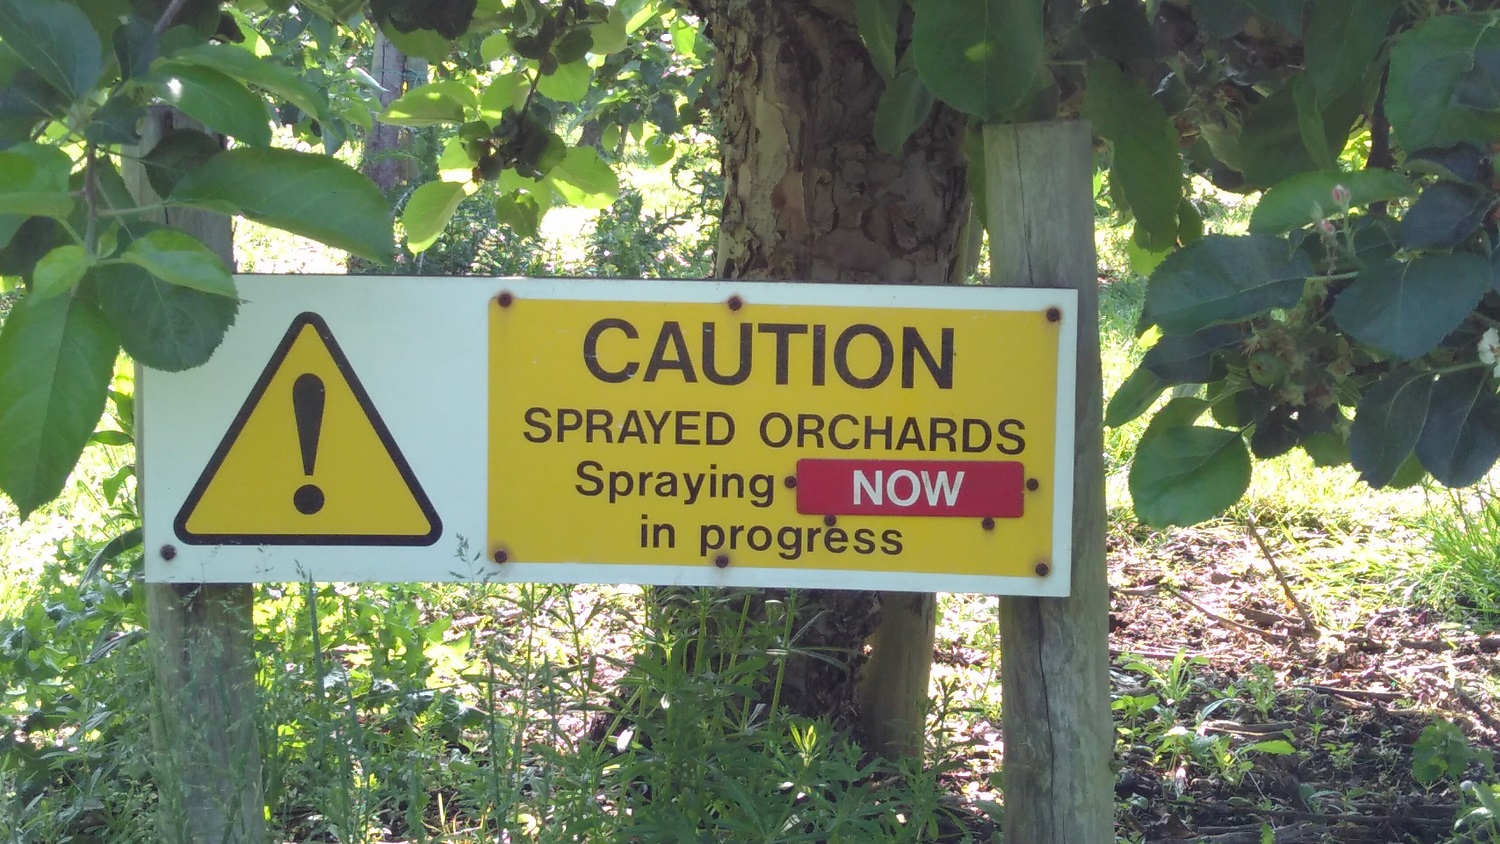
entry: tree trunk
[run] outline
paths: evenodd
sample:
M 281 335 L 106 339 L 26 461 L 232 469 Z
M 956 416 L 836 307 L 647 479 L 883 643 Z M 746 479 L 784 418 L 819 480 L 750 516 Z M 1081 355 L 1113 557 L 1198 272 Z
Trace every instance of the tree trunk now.
M 730 279 L 942 284 L 958 281 L 962 240 L 970 208 L 964 156 L 964 118 L 940 106 L 897 156 L 886 155 L 875 146 L 873 118 L 883 84 L 856 32 L 854 0 L 703 0 L 698 4 L 718 53 L 725 197 L 716 265 L 718 277 Z M 836 648 L 849 656 L 849 671 L 806 658 L 789 670 L 781 699 L 796 712 L 829 717 L 860 729 L 873 748 L 887 754 L 920 753 L 934 629 L 934 596 L 930 594 L 830 592 L 815 595 L 817 606 L 805 615 L 817 621 L 798 645 Z M 857 680 L 866 642 L 873 650 L 860 697 Z
M 208 842 L 227 844 L 260 844 L 265 838 L 261 759 L 255 720 L 258 709 L 253 624 L 253 587 L 246 584 L 152 584 L 145 584 L 149 639 L 157 681 L 149 712 L 156 754 L 155 776 L 159 799 L 158 817 L 161 840 L 173 844 Z M 199 211 L 171 209 L 159 213 L 159 220 L 196 236 L 233 267 L 232 229 L 229 217 Z M 140 152 L 150 151 L 180 113 L 156 108 L 143 124 Z M 146 205 L 159 201 L 146 179 L 143 166 L 127 158 L 125 174 L 138 201 Z M 137 404 L 143 417 L 151 412 L 149 396 L 140 395 Z M 149 467 L 142 463 L 137 470 L 142 490 Z M 147 548 L 146 554 L 162 553 L 161 549 Z

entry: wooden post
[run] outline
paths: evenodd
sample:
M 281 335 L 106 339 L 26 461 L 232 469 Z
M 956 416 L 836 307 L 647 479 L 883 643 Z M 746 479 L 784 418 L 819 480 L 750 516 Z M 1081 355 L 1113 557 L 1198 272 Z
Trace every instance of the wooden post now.
M 890 758 L 920 758 L 923 753 L 936 620 L 935 595 L 931 593 L 880 592 L 880 622 L 867 642 L 871 649 L 870 657 L 863 670 L 858 688 L 860 717 L 872 751 Z
M 258 707 L 252 616 L 254 587 L 244 584 L 145 584 L 150 643 L 157 682 L 150 708 L 156 759 L 160 840 L 174 844 L 261 844 L 265 841 L 264 806 L 256 715 Z M 232 232 L 229 217 L 171 208 L 158 218 L 197 237 L 233 266 Z M 155 109 L 143 126 L 141 152 L 150 150 L 170 124 L 174 112 Z M 137 200 L 145 205 L 158 201 L 140 165 L 128 161 L 124 174 Z M 138 420 L 151 413 L 149 397 L 137 394 Z M 144 489 L 145 466 L 138 453 L 138 489 Z M 146 555 L 173 553 L 164 548 L 145 548 Z
M 987 126 L 984 131 L 987 225 L 991 247 L 992 277 L 999 286 L 1076 288 L 1079 293 L 1072 574 L 1071 596 L 1065 599 L 1012 597 L 1000 598 L 1004 756 L 1005 841 L 1029 844 L 1106 844 L 1113 841 L 1112 724 L 1108 695 L 1108 595 L 1104 548 L 1105 522 L 1102 426 L 1102 386 L 1099 357 L 1097 272 L 1093 237 L 1092 138 L 1088 123 L 1074 121 Z

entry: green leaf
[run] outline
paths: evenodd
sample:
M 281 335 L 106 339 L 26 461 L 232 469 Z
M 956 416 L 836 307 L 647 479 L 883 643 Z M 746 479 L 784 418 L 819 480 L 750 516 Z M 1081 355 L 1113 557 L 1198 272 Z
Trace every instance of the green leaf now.
M 424 184 L 413 193 L 402 212 L 401 220 L 407 234 L 408 246 L 413 253 L 420 253 L 432 245 L 442 233 L 466 194 L 463 184 L 451 182 L 438 181 Z
M 1475 184 L 1487 182 L 1490 170 L 1489 155 L 1471 143 L 1465 142 L 1442 148 L 1428 148 L 1414 151 L 1408 154 L 1402 166 L 1408 172 L 1419 175 L 1430 175 L 1449 180 Z
M 138 103 L 132 94 L 122 92 L 111 96 L 100 108 L 94 111 L 84 129 L 85 139 L 91 143 L 101 146 L 138 144 L 141 140 L 137 127 L 147 114 L 146 107 Z
M 618 177 L 608 164 L 602 160 L 596 150 L 590 147 L 573 147 L 568 150 L 563 160 L 548 172 L 547 179 L 569 204 L 588 208 L 601 209 L 609 207 L 619 196 Z
M 880 149 L 890 155 L 898 155 L 913 132 L 927 120 L 934 102 L 932 94 L 925 88 L 910 61 L 904 57 L 900 69 L 882 91 L 874 117 L 876 142 Z
M 1129 486 L 1136 513 L 1147 524 L 1159 527 L 1196 524 L 1221 514 L 1240 499 L 1248 488 L 1251 476 L 1250 456 L 1240 435 L 1234 431 L 1204 426 L 1150 428 L 1142 437 L 1129 473 Z
M 1335 150 L 1331 150 L 1326 143 L 1326 129 L 1324 117 L 1317 93 L 1305 77 L 1293 80 L 1290 86 L 1294 101 L 1298 127 L 1303 146 L 1315 167 L 1325 171 L 1338 169 Z
M 118 348 L 114 333 L 96 306 L 79 296 L 61 296 L 45 300 L 27 296 L 11 312 L 0 331 L 0 444 L 0 487 L 16 505 L 23 520 L 39 506 L 57 497 L 101 416 Z
M 236 299 L 164 282 L 137 266 L 117 263 L 98 265 L 89 272 L 86 279 L 107 318 L 118 333 L 125 352 L 143 365 L 165 371 L 180 371 L 201 365 L 210 358 L 235 320 L 239 304 Z
M 170 57 L 174 64 L 190 65 L 210 69 L 247 84 L 261 88 L 287 101 L 320 122 L 330 122 L 328 97 L 321 94 L 297 72 L 268 58 L 260 57 L 243 48 L 230 44 L 204 44 L 176 52 Z
M 1103 58 L 1123 63 L 1154 58 L 1156 54 L 1156 38 L 1148 22 L 1146 6 L 1138 0 L 1109 0 L 1102 4 L 1093 4 L 1083 11 L 1080 21 L 1080 29 L 1086 44 Z
M 1170 334 L 1185 334 L 1210 325 L 1244 319 L 1277 308 L 1292 308 L 1300 299 L 1306 278 L 1313 272 L 1310 260 L 1302 251 L 1293 251 L 1286 239 L 1267 235 L 1236 236 L 1212 235 L 1197 241 L 1164 259 L 1150 278 L 1141 319 L 1144 324 L 1157 324 Z
M 404 54 L 422 58 L 434 63 L 444 62 L 453 49 L 453 43 L 436 32 L 424 29 L 404 32 L 395 27 L 382 24 L 382 30 L 393 44 Z
M 1408 367 L 1395 370 L 1368 389 L 1359 401 L 1351 428 L 1349 447 L 1351 464 L 1361 473 L 1361 478 L 1372 487 L 1384 487 L 1392 481 L 1415 448 L 1426 420 L 1434 381 L 1433 373 Z
M 1442 180 L 1428 185 L 1402 218 L 1399 237 L 1402 248 L 1417 250 L 1449 250 L 1466 241 L 1478 230 L 1496 201 L 1495 196 L 1488 188 L 1464 183 Z
M 1148 410 L 1157 400 L 1169 385 L 1144 367 L 1138 367 L 1121 385 L 1110 399 L 1105 413 L 1104 422 L 1106 427 L 1117 428 L 1132 421 Z
M 1172 399 L 1153 416 L 1147 427 L 1147 431 L 1191 426 L 1207 411 L 1211 409 L 1210 402 L 1194 396 L 1180 396 Z
M 1398 144 L 1408 150 L 1446 146 L 1465 141 L 1487 147 L 1495 135 L 1497 121 L 1494 115 L 1468 108 L 1456 102 L 1461 80 L 1474 69 L 1476 50 L 1500 48 L 1500 31 L 1487 16 L 1439 15 L 1428 18 L 1399 36 L 1392 48 L 1386 99 L 1386 109 Z
M 1350 194 L 1346 205 L 1352 208 L 1411 195 L 1414 191 L 1410 182 L 1399 174 L 1389 170 L 1375 169 L 1350 172 L 1312 172 L 1294 176 L 1267 190 L 1254 210 L 1250 222 L 1250 232 L 1258 234 L 1281 234 L 1322 219 L 1341 215 L 1344 211 L 1333 198 L 1334 187 L 1341 186 Z
M 217 71 L 192 65 L 160 60 L 153 66 L 151 77 L 156 94 L 165 102 L 177 108 L 212 129 L 231 136 L 244 143 L 261 147 L 269 146 L 271 139 L 271 117 L 265 102 L 241 83 Z
M 1153 251 L 1137 243 L 1133 236 L 1125 241 L 1126 254 L 1132 271 L 1141 276 L 1150 276 L 1169 255 L 1173 254 L 1171 249 Z
M 1445 375 L 1438 380 L 1431 393 L 1426 422 L 1414 450 L 1422 464 L 1435 479 L 1449 487 L 1465 487 L 1475 483 L 1486 475 L 1500 456 L 1500 399 L 1491 385 L 1489 369 L 1485 367 L 1464 370 Z
M 1302 34 L 1302 19 L 1305 0 L 1245 0 L 1245 4 L 1254 10 L 1258 14 L 1282 27 L 1291 35 L 1298 36 Z
M 82 247 L 75 244 L 68 244 L 53 249 L 38 262 L 32 276 L 33 295 L 44 299 L 68 293 L 82 278 L 85 273 L 94 263 L 94 258 Z
M 1297 76 L 1250 109 L 1239 137 L 1237 166 L 1250 187 L 1269 187 L 1299 173 L 1321 169 L 1328 162 L 1334 161 L 1345 145 L 1351 126 L 1363 111 L 1362 91 L 1352 90 L 1331 103 L 1320 104 L 1319 118 L 1324 141 L 1316 159 L 1308 150 L 1310 144 L 1316 145 L 1317 127 L 1306 125 L 1314 115 L 1305 114 L 1308 97 L 1301 97 L 1305 108 L 1299 109 L 1298 89 L 1311 85 L 1305 76 Z
M 611 7 L 605 21 L 591 24 L 590 29 L 593 39 L 592 52 L 597 55 L 609 55 L 623 50 L 627 45 L 626 19 L 618 7 Z
M 1243 331 L 1232 325 L 1217 325 L 1186 335 L 1164 335 L 1144 356 L 1140 365 L 1169 385 L 1210 382 L 1224 377 L 1225 367 L 1218 352 L 1241 345 L 1246 338 Z
M 64 152 L 55 147 L 25 143 L 0 153 L 0 215 L 16 215 L 15 225 L 19 227 L 19 220 L 32 216 L 41 216 L 66 220 L 74 210 L 75 201 L 68 191 L 68 182 L 72 163 Z
M 342 249 L 373 262 L 385 264 L 390 262 L 394 241 L 390 207 L 379 189 L 367 178 L 331 156 L 278 149 L 239 148 L 216 155 L 182 178 L 168 199 L 173 203 L 226 213 L 241 213 L 249 218 Z
M 492 126 L 497 125 L 506 111 L 520 111 L 530 86 L 527 75 L 519 71 L 495 77 L 479 97 L 479 109 L 481 117 Z
M 1390 259 L 1367 267 L 1359 273 L 1352 285 L 1339 295 L 1331 313 L 1338 325 L 1356 338 L 1401 359 L 1412 360 L 1431 351 L 1468 316 L 1490 286 L 1490 270 L 1485 259 L 1473 254 L 1421 255 L 1406 263 Z
M 452 82 L 434 82 L 411 90 L 391 103 L 378 118 L 382 122 L 394 125 L 417 127 L 439 125 L 464 122 L 467 107 L 478 107 L 473 93 L 465 86 Z
M 1093 122 L 1095 130 L 1112 144 L 1111 176 L 1137 220 L 1137 231 L 1143 230 L 1152 245 L 1168 245 L 1176 241 L 1178 227 L 1178 213 L 1184 183 L 1183 164 L 1178 151 L 1179 139 L 1173 124 L 1162 105 L 1153 98 L 1149 89 L 1138 78 L 1126 74 L 1112 61 L 1094 61 L 1088 66 L 1088 85 L 1082 108 L 1083 115 Z
M 487 63 L 493 63 L 501 61 L 509 57 L 512 50 L 509 37 L 503 31 L 487 35 L 480 43 L 480 54 L 483 61 Z
M 567 64 L 561 64 L 553 74 L 542 76 L 536 89 L 545 96 L 557 101 L 575 103 L 580 102 L 588 92 L 592 76 L 592 71 L 586 62 L 580 61 Z
M 224 151 L 219 140 L 201 131 L 182 128 L 174 128 L 167 131 L 146 155 L 142 161 L 148 182 L 155 193 L 160 197 L 169 196 L 183 176 L 199 167 L 209 159 Z
M 1336 433 L 1324 432 L 1308 435 L 1300 444 L 1306 454 L 1312 459 L 1315 466 L 1324 467 L 1347 465 L 1351 459 L 1347 440 Z
M 1304 51 L 1307 75 L 1321 102 L 1327 103 L 1360 84 L 1367 72 L 1376 64 L 1375 60 L 1385 40 L 1390 20 L 1399 3 L 1394 0 L 1319 0 L 1310 4 Z
M 858 32 L 868 51 L 873 65 L 888 84 L 895 78 L 897 71 L 897 26 L 900 13 L 904 6 L 903 0 L 855 0 Z
M 1256 423 L 1265 417 L 1271 408 L 1273 399 L 1268 389 L 1255 384 L 1242 387 L 1225 380 L 1208 383 L 1205 393 L 1210 403 L 1214 422 L 1221 427 L 1240 429 Z
M 123 446 L 133 444 L 133 439 L 124 432 L 112 430 L 96 431 L 89 439 L 88 444 L 99 444 L 111 446 Z
M 1295 747 L 1288 741 L 1284 739 L 1272 739 L 1253 743 L 1244 747 L 1244 752 L 1256 752 L 1274 755 L 1292 755 L 1296 753 Z
M 1439 719 L 1423 729 L 1413 747 L 1412 758 L 1412 771 L 1414 779 L 1425 785 L 1431 785 L 1446 775 L 1461 777 L 1474 755 L 1472 747 L 1461 729 L 1453 723 L 1443 719 Z
M 135 15 L 130 15 L 112 34 L 112 41 L 123 79 L 127 80 L 146 74 L 159 53 L 159 43 L 152 24 Z
M 538 236 L 541 217 L 543 212 L 534 195 L 511 192 L 498 197 L 495 201 L 494 206 L 497 222 L 508 227 L 521 236 L 530 238 Z
M 0 40 L 52 86 L 76 100 L 90 93 L 104 70 L 103 46 L 88 17 L 74 5 L 56 0 L 0 0 Z
M 1044 67 L 1045 43 L 1041 0 L 912 0 L 915 13 L 910 47 L 923 83 L 937 97 L 962 112 L 984 118 L 995 117 L 1020 105 Z
M 196 238 L 178 229 L 163 228 L 153 230 L 132 241 L 121 257 L 124 262 L 141 267 L 157 278 L 168 283 L 230 298 L 237 297 L 232 275 L 219 256 Z
M 0 215 L 18 215 L 22 217 L 41 216 L 59 219 L 67 219 L 72 213 L 74 206 L 72 198 L 64 194 L 26 192 L 0 193 Z

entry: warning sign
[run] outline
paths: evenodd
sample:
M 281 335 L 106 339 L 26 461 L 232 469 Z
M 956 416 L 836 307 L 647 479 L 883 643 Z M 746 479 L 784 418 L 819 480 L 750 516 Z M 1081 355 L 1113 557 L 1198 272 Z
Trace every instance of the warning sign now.
M 235 322 L 208 363 L 182 372 L 144 371 L 136 424 L 141 444 L 148 582 L 401 581 L 610 583 L 981 592 L 1020 595 L 1067 595 L 1071 579 L 1076 360 L 1080 307 L 1072 290 L 710 281 L 251 275 L 236 277 L 242 303 Z
M 430 545 L 442 534 L 441 521 L 323 319 L 313 312 L 296 317 L 178 513 L 175 523 L 176 535 L 189 544 L 263 545 Z
M 1070 349 L 1071 302 L 1049 290 L 1028 306 L 996 307 L 972 289 L 943 302 L 934 292 L 874 307 L 864 302 L 778 300 L 773 290 L 714 301 L 585 301 L 537 298 L 505 290 L 490 304 L 489 553 L 513 567 L 578 560 L 599 564 L 775 570 L 782 579 L 800 580 L 808 569 L 826 573 L 821 582 L 854 583 L 873 574 L 896 588 L 922 589 L 934 582 L 998 576 L 1036 580 L 1065 578 L 1054 562 L 1072 498 L 1058 498 L 1071 466 L 1070 417 L 1060 400 L 1072 383 L 1058 378 L 1065 349 Z

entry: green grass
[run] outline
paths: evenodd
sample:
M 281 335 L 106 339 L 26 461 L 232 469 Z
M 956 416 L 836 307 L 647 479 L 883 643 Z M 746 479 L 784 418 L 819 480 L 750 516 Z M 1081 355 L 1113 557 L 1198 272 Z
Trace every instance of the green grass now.
M 1429 554 L 1425 555 L 1421 569 L 1412 578 L 1412 596 L 1445 612 L 1455 619 L 1468 621 L 1487 629 L 1500 628 L 1500 498 L 1491 482 L 1487 481 L 1472 489 L 1434 492 L 1432 504 L 1419 520 L 1419 528 L 1426 541 Z

